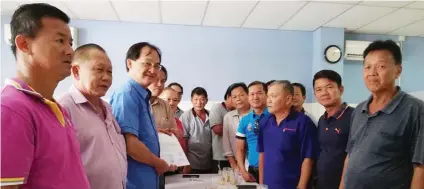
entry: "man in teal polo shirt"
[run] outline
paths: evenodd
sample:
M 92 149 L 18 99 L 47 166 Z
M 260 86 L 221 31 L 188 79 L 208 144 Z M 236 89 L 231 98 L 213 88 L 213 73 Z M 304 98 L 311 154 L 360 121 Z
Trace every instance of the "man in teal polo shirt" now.
M 160 150 L 157 130 L 155 124 L 150 107 L 149 99 L 150 101 L 151 92 L 146 88 L 155 81 L 158 73 L 161 68 L 161 55 L 159 49 L 153 45 L 145 42 L 133 44 L 129 49 L 126 56 L 126 63 L 128 74 L 130 79 L 114 93 L 111 99 L 112 110 L 115 117 L 121 128 L 121 130 L 125 137 L 128 156 L 127 189 L 157 189 L 159 182 L 159 176 L 167 171 L 175 171 L 169 169 L 169 165 L 164 160 L 160 159 Z
M 257 136 L 259 129 L 259 119 L 264 116 L 269 114 L 269 113 L 266 107 L 266 99 L 267 87 L 265 83 L 259 81 L 255 81 L 250 83 L 248 87 L 249 97 L 249 102 L 252 108 L 252 111 L 241 119 L 236 135 L 237 141 L 237 154 L 236 156 L 239 169 L 245 181 L 252 182 L 259 182 L 259 175 L 258 162 L 259 154 L 257 151 Z M 246 142 L 248 149 L 248 157 L 249 167 L 247 172 L 245 166 L 245 156 Z

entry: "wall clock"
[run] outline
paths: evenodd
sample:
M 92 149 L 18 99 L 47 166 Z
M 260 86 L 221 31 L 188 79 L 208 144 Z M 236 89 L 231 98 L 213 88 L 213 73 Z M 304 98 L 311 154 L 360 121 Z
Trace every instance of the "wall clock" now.
M 334 45 L 331 45 L 327 47 L 324 52 L 324 56 L 327 62 L 333 64 L 337 63 L 341 59 L 342 55 L 342 51 L 341 50 L 338 46 Z

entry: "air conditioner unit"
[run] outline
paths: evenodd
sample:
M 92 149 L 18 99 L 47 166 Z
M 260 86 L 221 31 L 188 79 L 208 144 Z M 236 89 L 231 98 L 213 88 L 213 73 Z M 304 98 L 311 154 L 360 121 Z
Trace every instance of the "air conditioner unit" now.
M 4 39 L 6 43 L 6 44 L 10 45 L 12 44 L 11 33 L 11 29 L 10 24 L 5 24 L 4 27 Z M 70 27 L 71 37 L 72 35 L 73 41 L 73 46 L 72 46 L 74 50 L 78 47 L 78 29 L 74 27 Z
M 357 41 L 347 40 L 345 46 L 345 58 L 346 60 L 363 61 L 363 54 L 364 50 L 372 43 L 369 41 Z
M 363 58 L 363 53 L 368 46 L 373 42 L 371 41 L 360 41 L 350 40 L 346 40 L 345 49 L 345 58 L 346 60 L 361 61 L 361 63 L 364 59 Z M 396 42 L 396 44 L 400 47 L 401 47 L 401 43 L 400 42 Z

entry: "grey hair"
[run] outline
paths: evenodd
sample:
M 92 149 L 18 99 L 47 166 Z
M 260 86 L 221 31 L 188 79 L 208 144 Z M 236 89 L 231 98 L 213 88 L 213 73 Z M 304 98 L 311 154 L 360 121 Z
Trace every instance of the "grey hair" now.
M 290 92 L 288 93 L 293 96 L 294 94 L 294 88 L 290 81 L 286 80 L 277 80 L 273 82 L 268 86 L 270 87 L 274 85 L 281 85 L 286 92 Z

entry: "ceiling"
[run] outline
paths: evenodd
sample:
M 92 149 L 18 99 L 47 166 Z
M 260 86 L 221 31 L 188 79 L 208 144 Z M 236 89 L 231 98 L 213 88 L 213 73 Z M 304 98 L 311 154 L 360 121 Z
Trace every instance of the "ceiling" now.
M 137 1 L 119 0 L 109 1 L 103 0 L 85 0 L 61 1 L 57 0 L 47 1 L 13 1 L 1 0 L 1 15 L 11 15 L 20 4 L 31 2 L 46 2 L 59 8 L 65 12 L 73 19 L 119 21 L 130 22 L 153 23 L 221 27 L 234 27 L 263 29 L 286 30 L 313 31 L 320 27 L 332 27 L 345 28 L 347 32 L 415 36 L 424 36 L 424 0 L 414 1 L 322 1 L 315 0 L 305 1 L 296 0 L 294 1 L 272 0 L 157 0 L 141 0 Z

